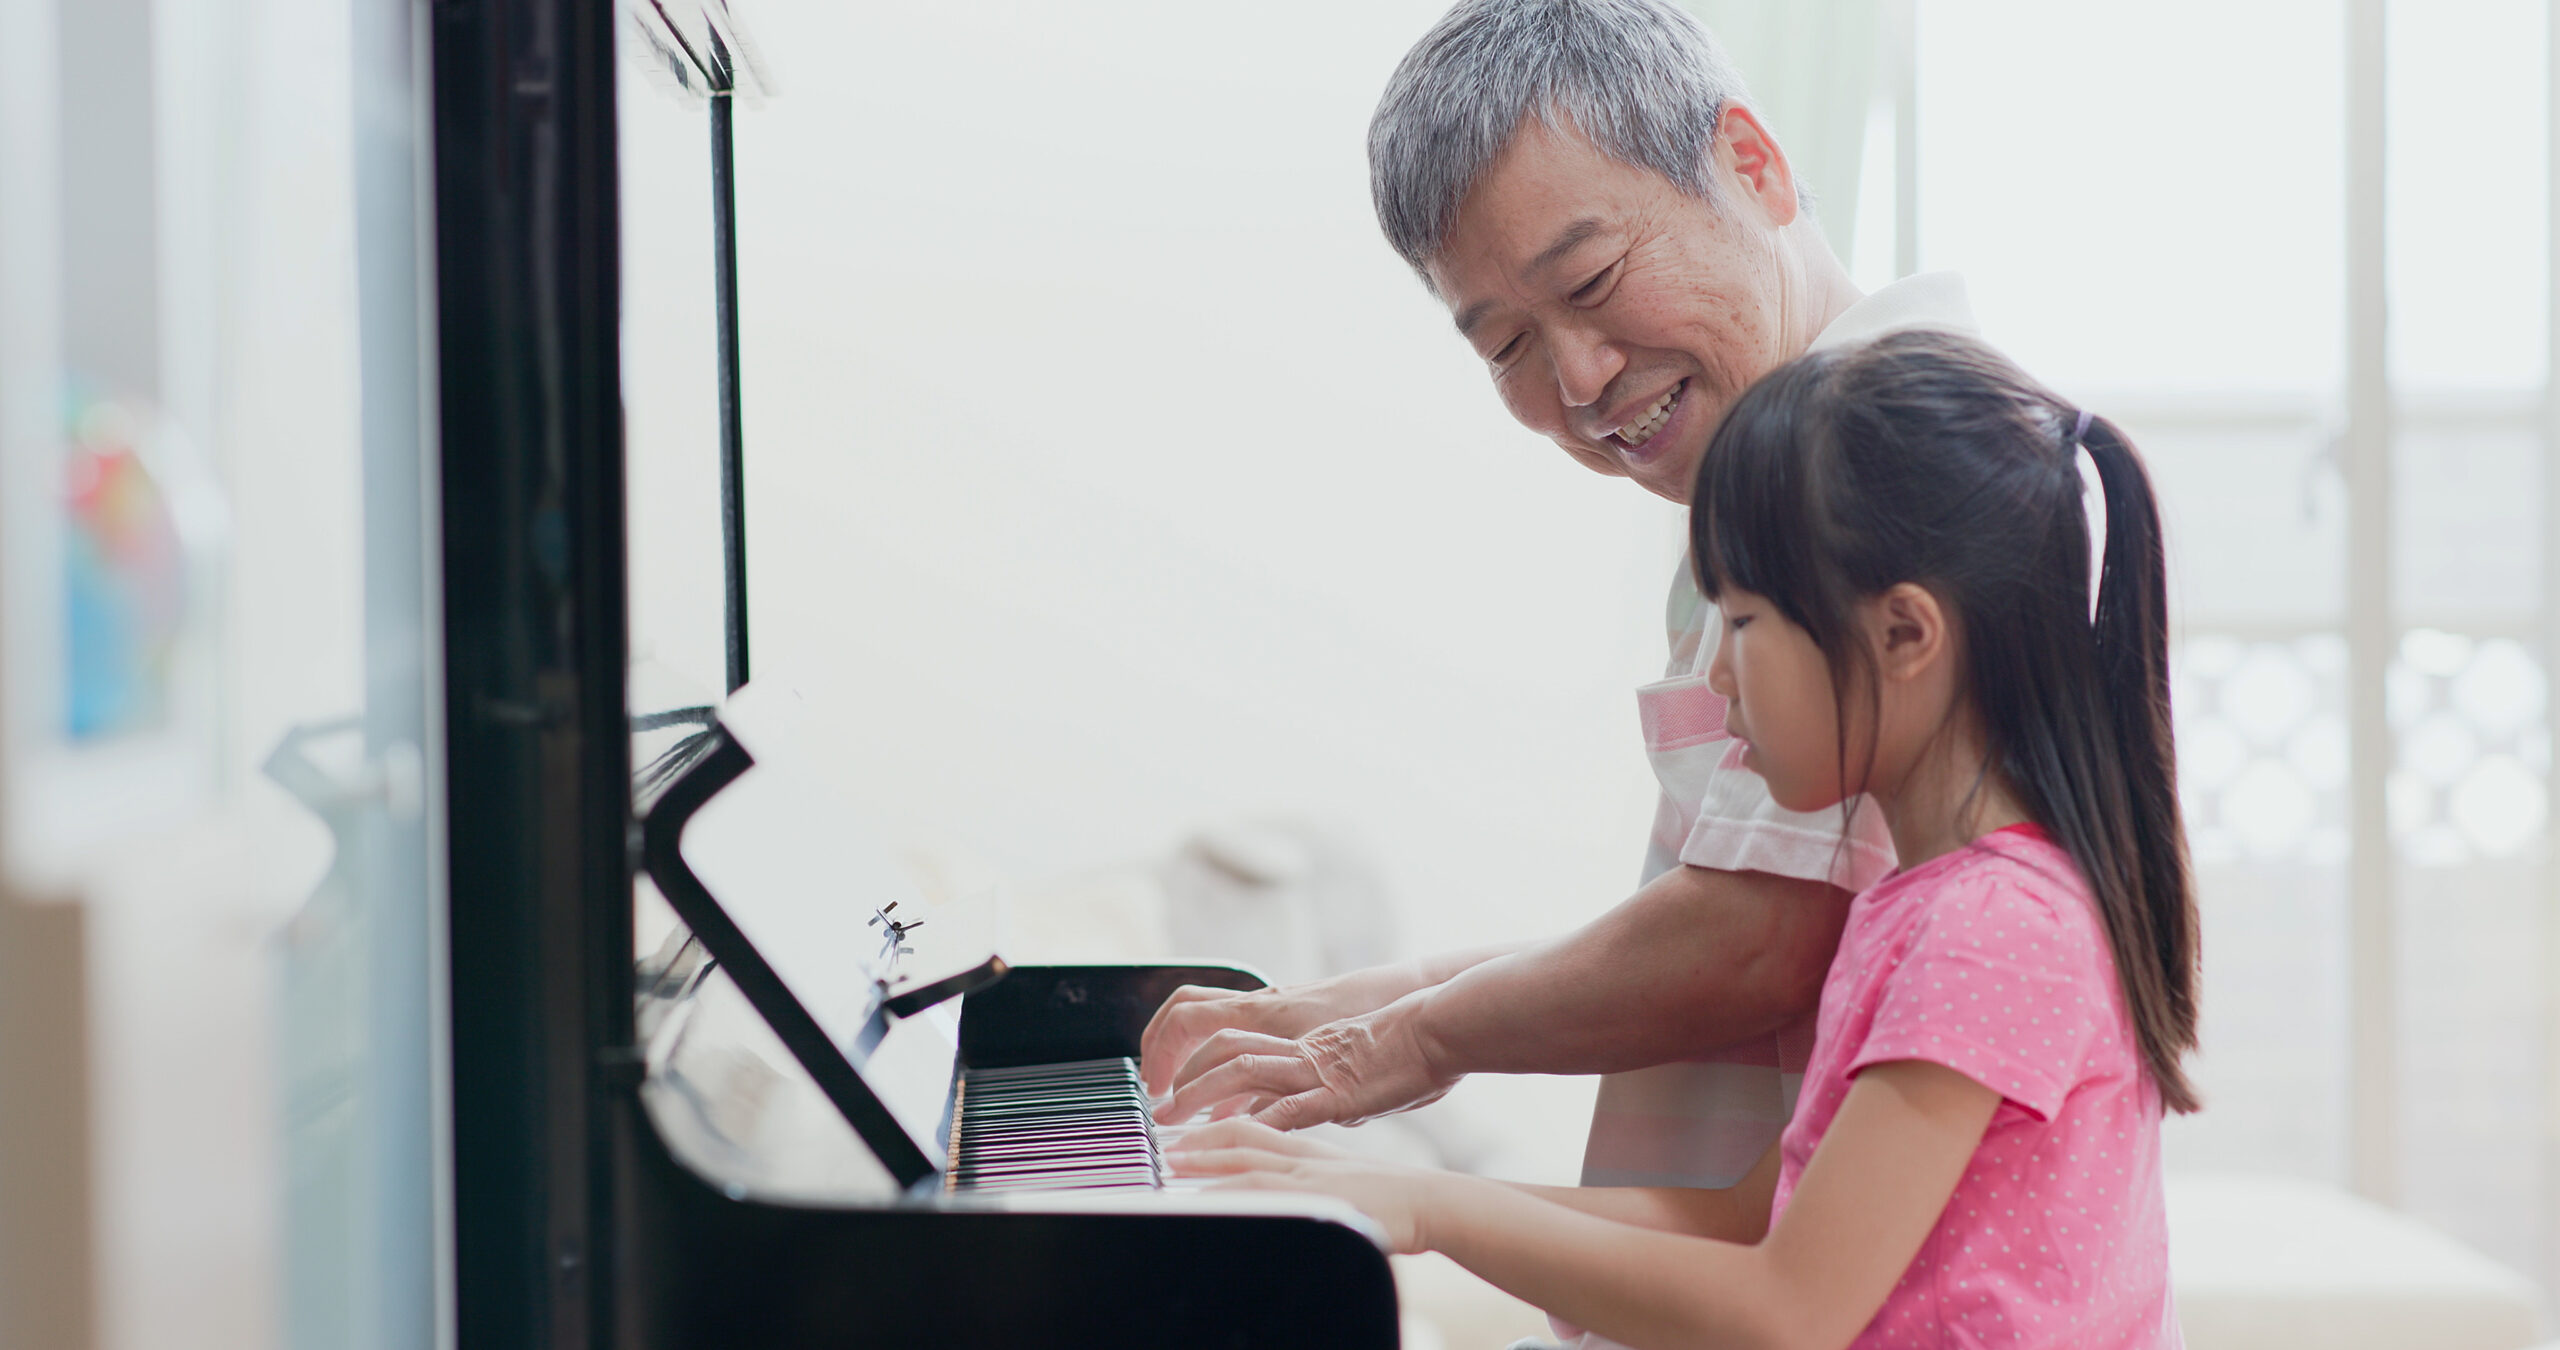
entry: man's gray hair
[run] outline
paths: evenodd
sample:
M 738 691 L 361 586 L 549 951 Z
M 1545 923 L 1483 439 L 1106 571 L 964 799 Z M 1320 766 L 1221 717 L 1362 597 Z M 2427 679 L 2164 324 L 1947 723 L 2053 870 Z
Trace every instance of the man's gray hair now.
M 1570 126 L 1611 159 L 1656 173 L 1693 198 L 1717 203 L 1709 155 L 1724 109 L 1747 95 L 1738 73 L 1699 20 L 1670 0 L 1460 0 L 1405 56 L 1390 79 L 1370 126 L 1368 148 L 1374 205 L 1389 242 L 1419 272 L 1444 244 L 1462 200 L 1533 115 L 1552 130 Z

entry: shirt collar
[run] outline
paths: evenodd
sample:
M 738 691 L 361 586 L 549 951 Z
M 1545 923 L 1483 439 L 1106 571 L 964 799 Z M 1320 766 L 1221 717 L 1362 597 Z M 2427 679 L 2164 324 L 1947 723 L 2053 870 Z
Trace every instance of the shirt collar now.
M 1809 350 L 1819 350 L 1866 339 L 1896 329 L 1919 327 L 1951 329 L 1967 333 L 1979 333 L 1960 273 L 1950 271 L 1916 274 L 1885 286 L 1859 300 L 1833 320 L 1814 340 Z

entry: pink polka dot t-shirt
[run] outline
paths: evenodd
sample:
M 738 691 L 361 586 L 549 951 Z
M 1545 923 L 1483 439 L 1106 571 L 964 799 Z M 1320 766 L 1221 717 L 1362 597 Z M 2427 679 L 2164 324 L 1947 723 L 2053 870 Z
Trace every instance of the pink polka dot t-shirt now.
M 2161 1099 L 2142 1065 L 2102 924 L 2076 864 L 2034 825 L 2011 827 L 1888 878 L 1855 898 L 1823 994 L 1814 1048 L 1795 1111 L 1783 1135 L 1774 1211 L 1780 1214 L 1861 1069 L 1884 1061 L 1923 1060 L 1947 1066 L 1999 1092 L 2003 1099 L 1938 1223 L 1855 1346 L 2174 1347 L 2181 1343 L 2169 1294 L 2160 1151 Z

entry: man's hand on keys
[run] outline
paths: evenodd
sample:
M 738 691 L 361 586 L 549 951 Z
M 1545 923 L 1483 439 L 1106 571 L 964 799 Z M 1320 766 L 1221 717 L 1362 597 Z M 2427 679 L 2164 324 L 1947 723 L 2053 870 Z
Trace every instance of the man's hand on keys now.
M 1206 1112 L 1214 1119 L 1249 1113 L 1258 1122 L 1288 1131 L 1325 1123 L 1349 1124 L 1434 1101 L 1453 1087 L 1458 1075 L 1441 1072 L 1418 1029 L 1426 989 L 1376 1010 L 1327 1022 L 1293 1036 L 1229 1024 L 1206 1035 L 1178 1062 L 1172 1060 L 1173 1040 L 1165 1040 L 1161 1059 L 1179 1066 L 1161 1078 L 1156 1034 L 1167 1018 L 1163 1011 L 1149 1030 L 1144 1063 L 1151 1093 L 1169 1079 L 1173 1094 L 1155 1110 L 1159 1123 L 1180 1123 Z
M 1177 1074 L 1210 1037 L 1229 1030 L 1257 1033 L 1267 1037 L 1294 1038 L 1328 1022 L 1372 1010 L 1396 995 L 1362 997 L 1353 977 L 1336 978 L 1248 991 L 1185 985 L 1177 989 L 1156 1012 L 1141 1037 L 1141 1078 L 1150 1096 L 1163 1097 L 1178 1083 Z

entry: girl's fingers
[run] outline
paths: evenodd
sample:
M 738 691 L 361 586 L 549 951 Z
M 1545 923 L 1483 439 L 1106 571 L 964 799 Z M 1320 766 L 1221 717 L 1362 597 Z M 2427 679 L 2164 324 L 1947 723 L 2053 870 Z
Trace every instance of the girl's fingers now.
M 1191 1176 L 1230 1176 L 1247 1173 L 1278 1171 L 1290 1164 L 1287 1158 L 1258 1149 L 1246 1147 L 1213 1147 L 1180 1150 L 1170 1157 L 1176 1173 Z
M 1192 1128 L 1172 1146 L 1174 1151 L 1204 1148 L 1254 1148 L 1276 1153 L 1318 1156 L 1318 1149 L 1311 1142 L 1293 1137 L 1246 1116 L 1234 1116 Z
M 1262 1171 L 1255 1171 L 1226 1176 L 1203 1183 L 1200 1189 L 1218 1191 L 1226 1190 L 1261 1191 L 1291 1190 L 1302 1191 L 1308 1188 L 1293 1183 L 1293 1179 L 1288 1174 Z

